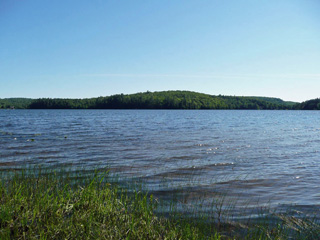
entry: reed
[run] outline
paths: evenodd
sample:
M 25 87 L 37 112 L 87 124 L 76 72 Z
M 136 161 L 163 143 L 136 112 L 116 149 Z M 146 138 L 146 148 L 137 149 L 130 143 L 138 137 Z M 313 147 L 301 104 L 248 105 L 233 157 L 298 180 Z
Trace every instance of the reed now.
M 209 237 L 205 236 L 200 229 L 187 222 L 177 218 L 171 219 L 155 216 L 154 211 L 157 207 L 157 203 L 152 195 L 148 196 L 140 191 L 134 191 L 130 194 L 115 184 L 111 184 L 108 180 L 108 173 L 102 171 L 96 172 L 89 171 L 85 174 L 80 174 L 76 172 L 43 170 L 39 169 L 29 170 L 2 173 L 0 184 L 0 239 L 205 239 L 220 239 L 219 235 L 215 234 Z

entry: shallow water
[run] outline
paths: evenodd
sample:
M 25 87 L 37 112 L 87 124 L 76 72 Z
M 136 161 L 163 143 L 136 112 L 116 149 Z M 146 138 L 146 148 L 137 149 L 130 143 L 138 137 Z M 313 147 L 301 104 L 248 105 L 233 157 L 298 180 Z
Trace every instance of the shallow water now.
M 320 149 L 320 111 L 269 111 L 213 110 L 113 110 L 1 110 L 0 115 L 0 167 L 4 169 L 18 167 L 25 164 L 41 164 L 53 166 L 62 165 L 83 165 L 87 167 L 106 166 L 120 175 L 143 180 L 147 188 L 159 195 L 168 195 L 171 191 L 186 190 L 192 198 L 205 193 L 209 199 L 221 193 L 236 199 L 239 204 L 245 205 L 268 204 L 273 206 L 292 204 L 305 207 L 316 206 L 320 199 L 320 179 L 319 175 Z

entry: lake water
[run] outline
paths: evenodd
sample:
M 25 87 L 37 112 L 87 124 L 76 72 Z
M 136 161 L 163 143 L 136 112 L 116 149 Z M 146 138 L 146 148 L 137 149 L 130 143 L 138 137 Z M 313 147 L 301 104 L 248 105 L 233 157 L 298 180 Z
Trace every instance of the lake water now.
M 273 206 L 297 205 L 303 208 L 316 207 L 320 199 L 320 111 L 287 111 L 197 110 L 1 110 L 0 115 L 0 165 L 2 169 L 19 167 L 25 164 L 41 164 L 53 166 L 66 165 L 83 165 L 87 167 L 106 166 L 121 176 L 144 180 L 146 188 L 160 196 L 183 190 L 193 197 L 205 193 L 208 199 L 220 193 L 237 200 L 241 205 L 269 204 Z

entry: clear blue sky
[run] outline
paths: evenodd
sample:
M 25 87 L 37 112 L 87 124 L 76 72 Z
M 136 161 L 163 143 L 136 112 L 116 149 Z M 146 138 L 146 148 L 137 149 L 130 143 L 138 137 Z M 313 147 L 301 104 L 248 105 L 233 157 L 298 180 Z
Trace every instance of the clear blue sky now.
M 59 97 L 82 98 L 104 96 L 120 93 L 131 93 L 148 91 L 177 90 L 188 90 L 212 94 L 279 97 L 285 100 L 300 101 L 320 97 L 320 0 L 194 0 L 129 1 L 83 0 L 0 0 L 0 98 L 13 97 Z

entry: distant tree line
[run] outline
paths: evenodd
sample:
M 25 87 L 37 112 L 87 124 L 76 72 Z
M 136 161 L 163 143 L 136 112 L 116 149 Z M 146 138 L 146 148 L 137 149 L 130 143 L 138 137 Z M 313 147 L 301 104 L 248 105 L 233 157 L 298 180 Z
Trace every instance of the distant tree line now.
M 107 97 L 102 97 L 86 99 L 55 99 L 45 98 L 34 100 L 29 106 L 30 109 L 293 109 L 295 103 L 286 102 L 280 99 L 275 98 L 257 97 L 247 97 L 225 96 L 215 96 L 199 93 L 187 91 L 165 91 L 161 92 L 146 92 L 127 95 L 121 94 L 114 95 Z
M 320 110 L 320 98 L 310 100 L 300 103 L 290 102 L 284 101 L 278 98 L 226 96 L 220 95 L 216 96 L 188 91 L 163 91 L 161 92 L 148 92 L 132 94 L 120 94 L 104 97 L 81 99 L 43 98 L 39 99 L 21 98 L 12 98 L 0 99 L 0 109 L 5 109 L 13 107 L 17 109 L 267 109 L 274 110 L 272 109 L 304 110 Z
M 296 105 L 295 108 L 295 109 L 302 110 L 320 110 L 320 99 L 318 98 L 316 99 L 314 99 L 306 101 Z
M 34 101 L 33 99 L 25 98 L 6 98 L 4 99 L 0 99 L 0 109 L 6 109 L 11 108 L 22 109 L 29 108 L 30 104 Z

